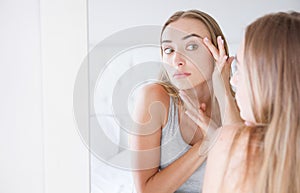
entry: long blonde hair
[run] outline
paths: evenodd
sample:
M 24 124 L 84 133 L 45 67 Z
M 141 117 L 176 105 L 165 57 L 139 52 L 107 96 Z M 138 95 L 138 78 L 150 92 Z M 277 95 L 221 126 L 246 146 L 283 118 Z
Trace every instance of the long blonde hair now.
M 164 31 L 168 25 L 182 18 L 187 18 L 196 19 L 203 23 L 207 28 L 210 34 L 212 43 L 217 47 L 217 36 L 221 36 L 224 41 L 224 45 L 227 56 L 228 54 L 228 48 L 226 40 L 219 26 L 215 20 L 209 15 L 205 13 L 198 10 L 190 10 L 186 11 L 180 11 L 176 12 L 167 20 L 162 29 L 161 34 L 161 38 Z M 169 95 L 174 98 L 177 103 L 181 100 L 178 94 L 178 89 L 172 84 L 171 84 L 170 80 L 166 71 L 162 68 L 159 79 L 161 79 L 160 80 L 159 84 L 163 86 Z M 163 54 L 162 48 L 161 50 L 161 54 Z
M 250 96 L 251 108 L 256 122 L 263 126 L 244 129 L 243 132 L 247 132 L 249 136 L 246 169 L 249 171 L 256 171 L 256 175 L 250 178 L 254 188 L 255 193 L 300 193 L 300 98 L 300 18 L 298 12 L 286 13 L 280 12 L 273 14 L 269 14 L 258 19 L 247 27 L 245 35 L 244 58 L 244 72 L 247 85 L 248 95 Z M 258 143 L 262 146 L 252 146 Z M 243 179 L 248 180 L 249 176 Z

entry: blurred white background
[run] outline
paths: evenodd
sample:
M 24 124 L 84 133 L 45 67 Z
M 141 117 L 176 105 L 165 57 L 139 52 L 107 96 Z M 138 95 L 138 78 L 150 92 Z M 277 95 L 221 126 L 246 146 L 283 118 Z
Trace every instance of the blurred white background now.
M 90 186 L 94 185 L 101 188 L 100 179 L 91 184 L 90 173 L 90 159 L 88 151 L 82 142 L 76 128 L 73 115 L 73 89 L 76 75 L 84 58 L 90 50 L 102 40 L 116 32 L 135 26 L 146 25 L 162 25 L 169 16 L 177 10 L 198 9 L 206 12 L 213 16 L 220 24 L 229 42 L 231 53 L 234 54 L 242 37 L 244 27 L 258 17 L 270 12 L 277 11 L 300 10 L 300 0 L 253 0 L 241 1 L 235 0 L 221 1 L 211 0 L 213 1 L 198 0 L 190 1 L 174 0 L 158 1 L 160 0 L 144 1 L 138 0 L 122 1 L 112 0 L 108 1 L 100 0 L 0 0 L 0 67 L 0 87 L 1 91 L 0 102 L 0 193 L 63 193 L 67 192 L 78 193 L 85 193 L 90 191 Z M 106 176 L 105 170 L 97 173 L 100 166 L 96 164 L 92 171 L 100 178 L 115 179 L 114 176 Z M 119 173 L 120 184 L 124 183 L 128 174 Z M 127 189 L 120 185 L 108 193 Z

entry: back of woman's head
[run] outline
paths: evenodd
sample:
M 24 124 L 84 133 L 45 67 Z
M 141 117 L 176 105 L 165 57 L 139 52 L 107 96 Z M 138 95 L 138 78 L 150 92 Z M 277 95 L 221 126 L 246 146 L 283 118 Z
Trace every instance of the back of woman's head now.
M 291 14 L 285 13 L 270 14 L 260 18 L 247 27 L 245 36 L 244 61 L 249 77 L 250 92 L 252 93 L 252 104 L 255 117 L 257 122 L 266 124 L 270 123 L 275 111 L 280 111 L 287 109 L 287 105 L 295 105 L 295 102 L 299 102 L 300 82 L 299 69 L 300 71 L 300 22 L 296 12 L 292 12 Z M 298 111 L 299 109 L 293 107 L 293 110 Z
M 244 54 L 245 76 L 251 103 L 251 107 L 256 122 L 267 125 L 265 129 L 264 136 L 262 141 L 263 147 L 261 157 L 263 164 L 258 164 L 260 176 L 256 182 L 257 192 L 271 193 L 292 193 L 300 192 L 300 87 L 300 14 L 297 12 L 285 13 L 281 12 L 274 14 L 270 14 L 258 19 L 247 27 L 245 35 L 244 50 Z

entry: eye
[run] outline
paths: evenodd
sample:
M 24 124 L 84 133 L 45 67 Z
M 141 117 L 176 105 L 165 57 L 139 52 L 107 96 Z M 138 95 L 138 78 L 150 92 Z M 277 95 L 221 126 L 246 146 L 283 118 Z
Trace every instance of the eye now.
M 171 54 L 174 50 L 172 48 L 168 47 L 169 48 L 165 48 L 164 51 L 165 54 Z
M 198 46 L 197 44 L 190 44 L 185 48 L 190 51 L 195 50 L 199 47 Z

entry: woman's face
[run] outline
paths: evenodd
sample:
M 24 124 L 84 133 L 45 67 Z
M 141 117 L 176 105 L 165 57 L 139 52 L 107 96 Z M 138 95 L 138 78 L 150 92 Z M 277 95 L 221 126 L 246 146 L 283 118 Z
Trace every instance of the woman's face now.
M 162 44 L 161 44 L 163 53 L 162 56 L 164 66 L 167 72 L 171 82 L 173 84 L 179 89 L 189 89 L 194 87 L 205 81 L 211 80 L 212 75 L 214 67 L 214 61 L 212 55 L 202 42 L 204 37 L 211 38 L 208 30 L 204 24 L 200 21 L 196 19 L 182 18 L 174 22 L 173 22 L 167 26 L 162 35 Z
M 243 62 L 244 60 L 244 41 L 243 41 L 238 50 L 235 60 L 236 60 L 236 64 L 237 70 L 236 70 L 231 78 L 230 82 L 236 89 L 236 93 L 235 97 L 236 97 L 237 104 L 240 110 L 240 115 L 242 119 L 251 124 L 251 123 L 255 123 L 255 121 L 251 107 L 250 98 L 247 89 L 246 81 L 244 73 L 245 73 L 244 68 L 245 67 Z

